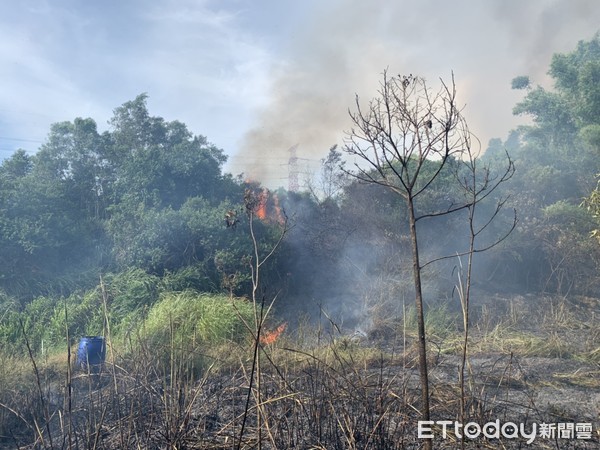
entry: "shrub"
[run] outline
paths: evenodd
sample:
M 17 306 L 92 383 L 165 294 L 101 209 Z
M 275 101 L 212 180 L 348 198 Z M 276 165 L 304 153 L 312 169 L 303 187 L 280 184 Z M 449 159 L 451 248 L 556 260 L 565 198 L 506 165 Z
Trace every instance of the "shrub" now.
M 118 321 L 138 309 L 150 306 L 158 300 L 160 289 L 160 280 L 157 276 L 151 275 L 140 269 L 133 268 L 114 274 L 109 274 L 105 276 L 104 283 L 113 317 Z M 101 294 L 100 289 L 97 288 L 99 297 Z
M 207 347 L 219 345 L 229 341 L 241 342 L 247 334 L 243 320 L 250 324 L 253 319 L 253 312 L 252 305 L 245 300 L 237 299 L 232 300 L 225 295 L 203 294 L 189 291 L 178 293 L 165 293 L 162 297 L 150 310 L 144 324 L 144 334 L 156 344 L 168 346 L 169 342 L 186 343 L 196 343 Z

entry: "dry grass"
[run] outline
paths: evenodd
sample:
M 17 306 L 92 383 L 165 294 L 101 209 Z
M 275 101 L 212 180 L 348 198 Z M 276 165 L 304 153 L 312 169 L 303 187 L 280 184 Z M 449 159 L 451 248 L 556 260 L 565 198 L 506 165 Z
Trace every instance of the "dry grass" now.
M 492 353 L 511 354 L 523 357 L 548 357 L 567 358 L 572 356 L 572 347 L 566 342 L 556 333 L 552 332 L 542 335 L 515 330 L 509 326 L 498 325 L 486 334 L 475 333 L 471 336 L 470 345 L 471 354 L 487 354 Z M 458 353 L 460 344 L 459 338 L 457 336 L 454 346 L 449 346 L 448 353 Z
M 252 340 L 228 340 L 208 346 L 202 339 L 184 341 L 172 328 L 160 347 L 142 333 L 113 340 L 112 354 L 101 373 L 92 376 L 77 370 L 68 380 L 66 352 L 45 355 L 38 360 L 44 403 L 40 402 L 30 361 L 14 356 L 0 355 L 0 447 L 27 448 L 113 449 L 124 448 L 214 449 L 258 448 L 397 449 L 418 447 L 415 430 L 419 407 L 418 375 L 414 365 L 417 357 L 410 320 L 397 321 L 375 340 L 307 327 L 285 333 L 276 342 L 261 347 L 262 366 L 260 384 L 251 385 Z M 519 328 L 520 317 L 514 312 L 473 332 L 470 346 L 471 364 L 466 402 L 469 419 L 481 423 L 491 420 L 552 420 L 557 417 L 572 417 L 562 404 L 550 404 L 541 409 L 535 400 L 538 391 L 545 388 L 560 389 L 566 387 L 600 392 L 600 372 L 596 369 L 599 350 L 598 334 L 590 333 L 586 323 L 558 303 L 535 318 L 538 329 L 525 331 Z M 461 338 L 450 313 L 430 309 L 428 325 L 432 331 L 429 351 L 432 374 L 432 412 L 435 420 L 456 418 L 460 406 L 455 364 Z M 564 368 L 548 378 L 533 380 L 520 363 L 534 357 L 565 361 Z M 588 333 L 583 342 L 565 339 L 572 325 Z M 436 443 L 436 448 L 455 448 L 460 443 L 453 437 Z M 476 448 L 496 448 L 499 443 L 478 442 Z M 569 361 L 579 361 L 580 367 L 569 371 Z M 243 417 L 247 422 L 245 432 L 240 434 Z M 518 442 L 502 442 L 507 449 Z M 246 404 L 248 392 L 255 401 Z M 51 445 L 46 424 L 53 438 Z M 559 321 L 552 327 L 552 317 Z
M 556 385 L 560 387 L 566 383 L 576 386 L 592 389 L 600 389 L 600 370 L 581 370 L 579 369 L 572 372 L 556 373 L 552 375 L 557 381 Z

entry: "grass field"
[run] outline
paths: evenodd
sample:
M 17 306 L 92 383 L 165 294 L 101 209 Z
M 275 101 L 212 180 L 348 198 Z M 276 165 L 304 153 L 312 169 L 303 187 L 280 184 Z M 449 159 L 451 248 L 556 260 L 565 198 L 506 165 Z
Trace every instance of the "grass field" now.
M 33 356 L 0 354 L 0 448 L 89 449 L 156 448 L 183 449 L 292 448 L 305 449 L 389 449 L 418 448 L 419 392 L 413 313 L 377 320 L 366 334 L 359 335 L 332 324 L 288 328 L 275 342 L 258 346 L 260 370 L 252 370 L 254 343 L 250 301 L 175 293 L 162 298 L 135 330 L 108 338 L 107 361 L 98 373 L 89 374 L 74 366 L 74 349 Z M 467 419 L 481 424 L 496 420 L 527 423 L 593 423 L 591 439 L 536 440 L 535 448 L 599 448 L 598 417 L 600 402 L 600 333 L 597 324 L 600 301 L 588 298 L 524 297 L 503 298 L 489 296 L 474 306 L 465 394 Z M 432 413 L 434 420 L 454 420 L 459 417 L 460 393 L 458 382 L 462 336 L 459 318 L 443 306 L 433 306 L 428 311 L 429 353 Z M 465 448 L 522 448 L 525 439 L 465 440 Z M 458 448 L 460 439 L 452 432 L 443 440 L 437 428 L 435 448 Z M 279 323 L 268 323 L 262 335 L 276 329 Z

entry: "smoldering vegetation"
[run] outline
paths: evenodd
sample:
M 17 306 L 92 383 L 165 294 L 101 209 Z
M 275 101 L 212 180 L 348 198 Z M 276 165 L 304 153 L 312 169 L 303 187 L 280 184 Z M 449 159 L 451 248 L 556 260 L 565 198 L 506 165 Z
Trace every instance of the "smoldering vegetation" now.
M 31 361 L 3 355 L 2 388 L 2 448 L 185 448 L 189 449 L 262 448 L 269 449 L 292 448 L 422 448 L 414 427 L 420 415 L 415 324 L 408 313 L 402 330 L 370 337 L 341 335 L 336 325 L 298 329 L 261 348 L 262 365 L 259 385 L 250 370 L 252 358 L 247 334 L 242 333 L 236 338 L 208 341 L 176 335 L 176 322 L 162 323 L 166 339 L 158 341 L 140 331 L 124 342 L 120 339 L 111 340 L 105 365 L 87 372 L 62 354 L 37 359 L 37 372 L 30 370 Z M 594 325 L 585 314 L 575 314 L 576 302 L 561 303 L 552 297 L 538 299 L 531 296 L 509 300 L 499 298 L 489 300 L 487 315 L 478 318 L 472 348 L 468 401 L 468 420 L 483 423 L 496 421 L 522 423 L 529 429 L 533 424 L 565 422 L 594 423 L 594 403 L 598 397 L 597 362 L 597 337 L 587 336 Z M 432 405 L 435 420 L 453 419 L 459 406 L 456 369 L 459 362 L 454 349 L 460 346 L 447 311 L 437 310 L 429 314 L 430 364 L 434 390 Z M 588 441 L 562 440 L 559 448 L 596 448 L 596 437 Z M 484 445 L 523 448 L 523 439 L 493 439 Z M 456 448 L 461 442 L 452 432 L 447 439 L 437 439 L 435 448 Z M 554 448 L 552 442 L 537 439 L 537 448 Z M 481 440 L 466 443 L 467 448 L 480 448 Z M 506 314 L 499 318 L 500 302 L 506 302 Z M 560 332 L 554 341 L 547 339 Z
M 368 186 L 352 181 L 338 202 L 330 198 L 316 203 L 309 195 L 289 194 L 283 203 L 285 210 L 289 212 L 293 226 L 281 252 L 289 252 L 282 267 L 290 279 L 280 303 L 282 315 L 293 310 L 289 321 L 298 316 L 298 312 L 327 320 L 323 314 L 333 319 L 348 332 L 360 331 L 367 332 L 379 321 L 402 316 L 402 310 L 412 304 L 414 299 L 414 286 L 412 282 L 413 260 L 409 237 L 406 232 L 408 224 L 404 208 L 404 199 L 379 186 Z M 424 220 L 419 223 L 420 243 L 422 247 L 426 296 L 432 308 L 443 304 L 457 314 L 460 309 L 460 302 L 455 291 L 459 273 L 466 262 L 464 252 L 468 250 L 468 231 L 464 225 L 467 213 L 462 212 L 442 220 Z M 505 292 L 501 272 L 505 270 L 499 256 L 500 249 L 476 256 L 474 280 L 478 287 L 491 291 L 495 289 Z M 510 228 L 514 218 L 512 209 L 507 208 L 482 238 L 487 245 L 493 242 Z M 427 208 L 439 209 L 462 202 L 460 192 L 438 191 L 425 200 Z M 492 211 L 494 203 L 481 207 L 481 215 L 488 218 Z M 516 286 L 511 283 L 506 290 L 525 291 L 525 286 Z

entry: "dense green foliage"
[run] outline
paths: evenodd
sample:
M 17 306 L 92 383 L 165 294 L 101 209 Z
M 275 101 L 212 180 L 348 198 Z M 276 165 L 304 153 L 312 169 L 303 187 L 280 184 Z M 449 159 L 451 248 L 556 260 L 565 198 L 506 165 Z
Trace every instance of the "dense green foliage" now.
M 231 235 L 223 226 L 223 212 L 240 204 L 244 188 L 230 176 L 222 174 L 221 167 L 226 159 L 222 151 L 210 144 L 201 136 L 193 136 L 181 122 L 168 122 L 148 114 L 145 94 L 115 110 L 111 131 L 99 134 L 93 119 L 79 119 L 54 125 L 46 142 L 34 157 L 18 151 L 0 167 L 1 222 L 0 234 L 3 250 L 0 260 L 0 286 L 5 293 L 27 301 L 40 294 L 67 295 L 74 290 L 95 285 L 100 272 L 138 268 L 158 276 L 197 264 L 204 279 L 194 279 L 195 287 L 208 290 L 218 285 L 218 275 L 212 260 L 216 250 L 226 248 L 232 252 Z
M 596 177 L 600 170 L 600 141 L 597 133 L 600 128 L 600 37 L 598 33 L 591 41 L 579 43 L 572 53 L 554 55 L 549 72 L 554 82 L 554 91 L 523 84 L 524 77 L 518 77 L 512 86 L 527 89 L 524 99 L 514 107 L 514 114 L 530 116 L 534 123 L 515 129 L 504 143 L 499 140 L 492 140 L 484 158 L 492 160 L 507 149 L 515 160 L 517 172 L 506 189 L 519 213 L 520 223 L 512 239 L 503 247 L 503 258 L 497 262 L 498 272 L 505 272 L 504 282 L 520 289 L 598 294 L 600 282 L 597 276 L 600 259 L 599 247 L 590 240 L 590 232 L 595 228 L 593 216 L 579 205 L 590 195 L 596 183 Z
M 53 125 L 46 142 L 33 157 L 20 150 L 0 165 L 0 240 L 3 251 L 0 255 L 0 341 L 4 347 L 23 344 L 25 333 L 35 351 L 65 344 L 67 330 L 71 337 L 105 332 L 104 303 L 108 307 L 113 329 L 125 332 L 137 326 L 162 292 L 183 291 L 220 292 L 226 288 L 230 294 L 247 292 L 247 258 L 252 252 L 243 204 L 245 185 L 222 172 L 225 155 L 201 136 L 193 136 L 182 123 L 165 121 L 148 113 L 145 94 L 115 109 L 110 131 L 99 133 L 93 119 L 78 119 Z M 259 241 L 270 241 L 269 224 L 257 223 L 255 228 Z M 239 227 L 225 226 L 224 214 L 232 210 L 239 212 Z
M 142 330 L 160 344 L 168 343 L 170 338 L 179 343 L 184 342 L 188 339 L 199 344 L 216 344 L 228 342 L 239 342 L 249 335 L 249 330 L 245 327 L 244 322 L 249 325 L 253 322 L 253 310 L 251 304 L 242 300 L 232 300 L 221 295 L 198 294 L 188 291 L 180 293 L 170 293 L 163 295 L 159 301 L 151 308 L 144 322 Z
M 220 335 L 238 324 L 219 319 L 225 329 L 213 330 L 202 321 L 208 310 L 231 317 L 230 303 L 211 296 L 195 297 L 191 292 L 226 293 L 231 296 L 250 295 L 250 263 L 253 253 L 244 206 L 244 189 L 261 189 L 222 172 L 226 155 L 203 137 L 193 135 L 184 124 L 149 115 L 145 94 L 115 109 L 108 131 L 100 133 L 93 118 L 53 124 L 46 142 L 34 156 L 19 150 L 0 165 L 0 343 L 7 348 L 24 343 L 20 320 L 35 350 L 63 345 L 67 329 L 70 337 L 103 332 L 105 301 L 113 328 L 124 334 L 143 323 L 167 323 L 167 309 L 176 320 L 180 305 L 188 303 L 186 332 Z M 482 161 L 501 171 L 507 150 L 516 166 L 515 176 L 481 207 L 481 217 L 489 216 L 500 197 L 516 208 L 520 220 L 514 234 L 486 256 L 476 258 L 476 284 L 496 290 L 570 292 L 599 295 L 600 248 L 591 234 L 600 227 L 600 195 L 597 185 L 600 167 L 600 36 L 580 43 L 572 53 L 554 55 L 549 72 L 555 83 L 552 91 L 536 85 L 526 75 L 515 78 L 513 88 L 522 90 L 524 97 L 515 107 L 513 113 L 530 117 L 532 123 L 513 130 L 506 140 L 492 139 Z M 259 299 L 277 295 L 277 313 L 297 318 L 296 311 L 317 315 L 321 304 L 347 318 L 371 313 L 380 305 L 399 304 L 398 298 L 409 297 L 410 254 L 401 199 L 380 187 L 358 183 L 339 169 L 344 160 L 334 146 L 323 162 L 323 175 L 303 194 L 281 190 L 267 201 L 272 214 L 282 205 L 293 225 L 275 258 L 263 269 Z M 462 214 L 440 220 L 419 222 L 421 245 L 428 259 L 463 251 L 468 235 Z M 461 163 L 451 160 L 435 182 L 420 196 L 417 211 L 431 211 L 459 203 L 462 195 L 456 184 L 456 169 Z M 429 298 L 446 298 L 454 283 L 452 273 L 457 261 L 427 267 Z M 261 251 L 269 251 L 277 238 L 277 218 L 253 222 Z M 500 215 L 483 238 L 492 241 L 502 234 L 512 217 Z M 229 210 L 235 212 L 236 226 L 227 226 L 224 219 Z M 438 163 L 429 160 L 423 170 L 435 171 Z

